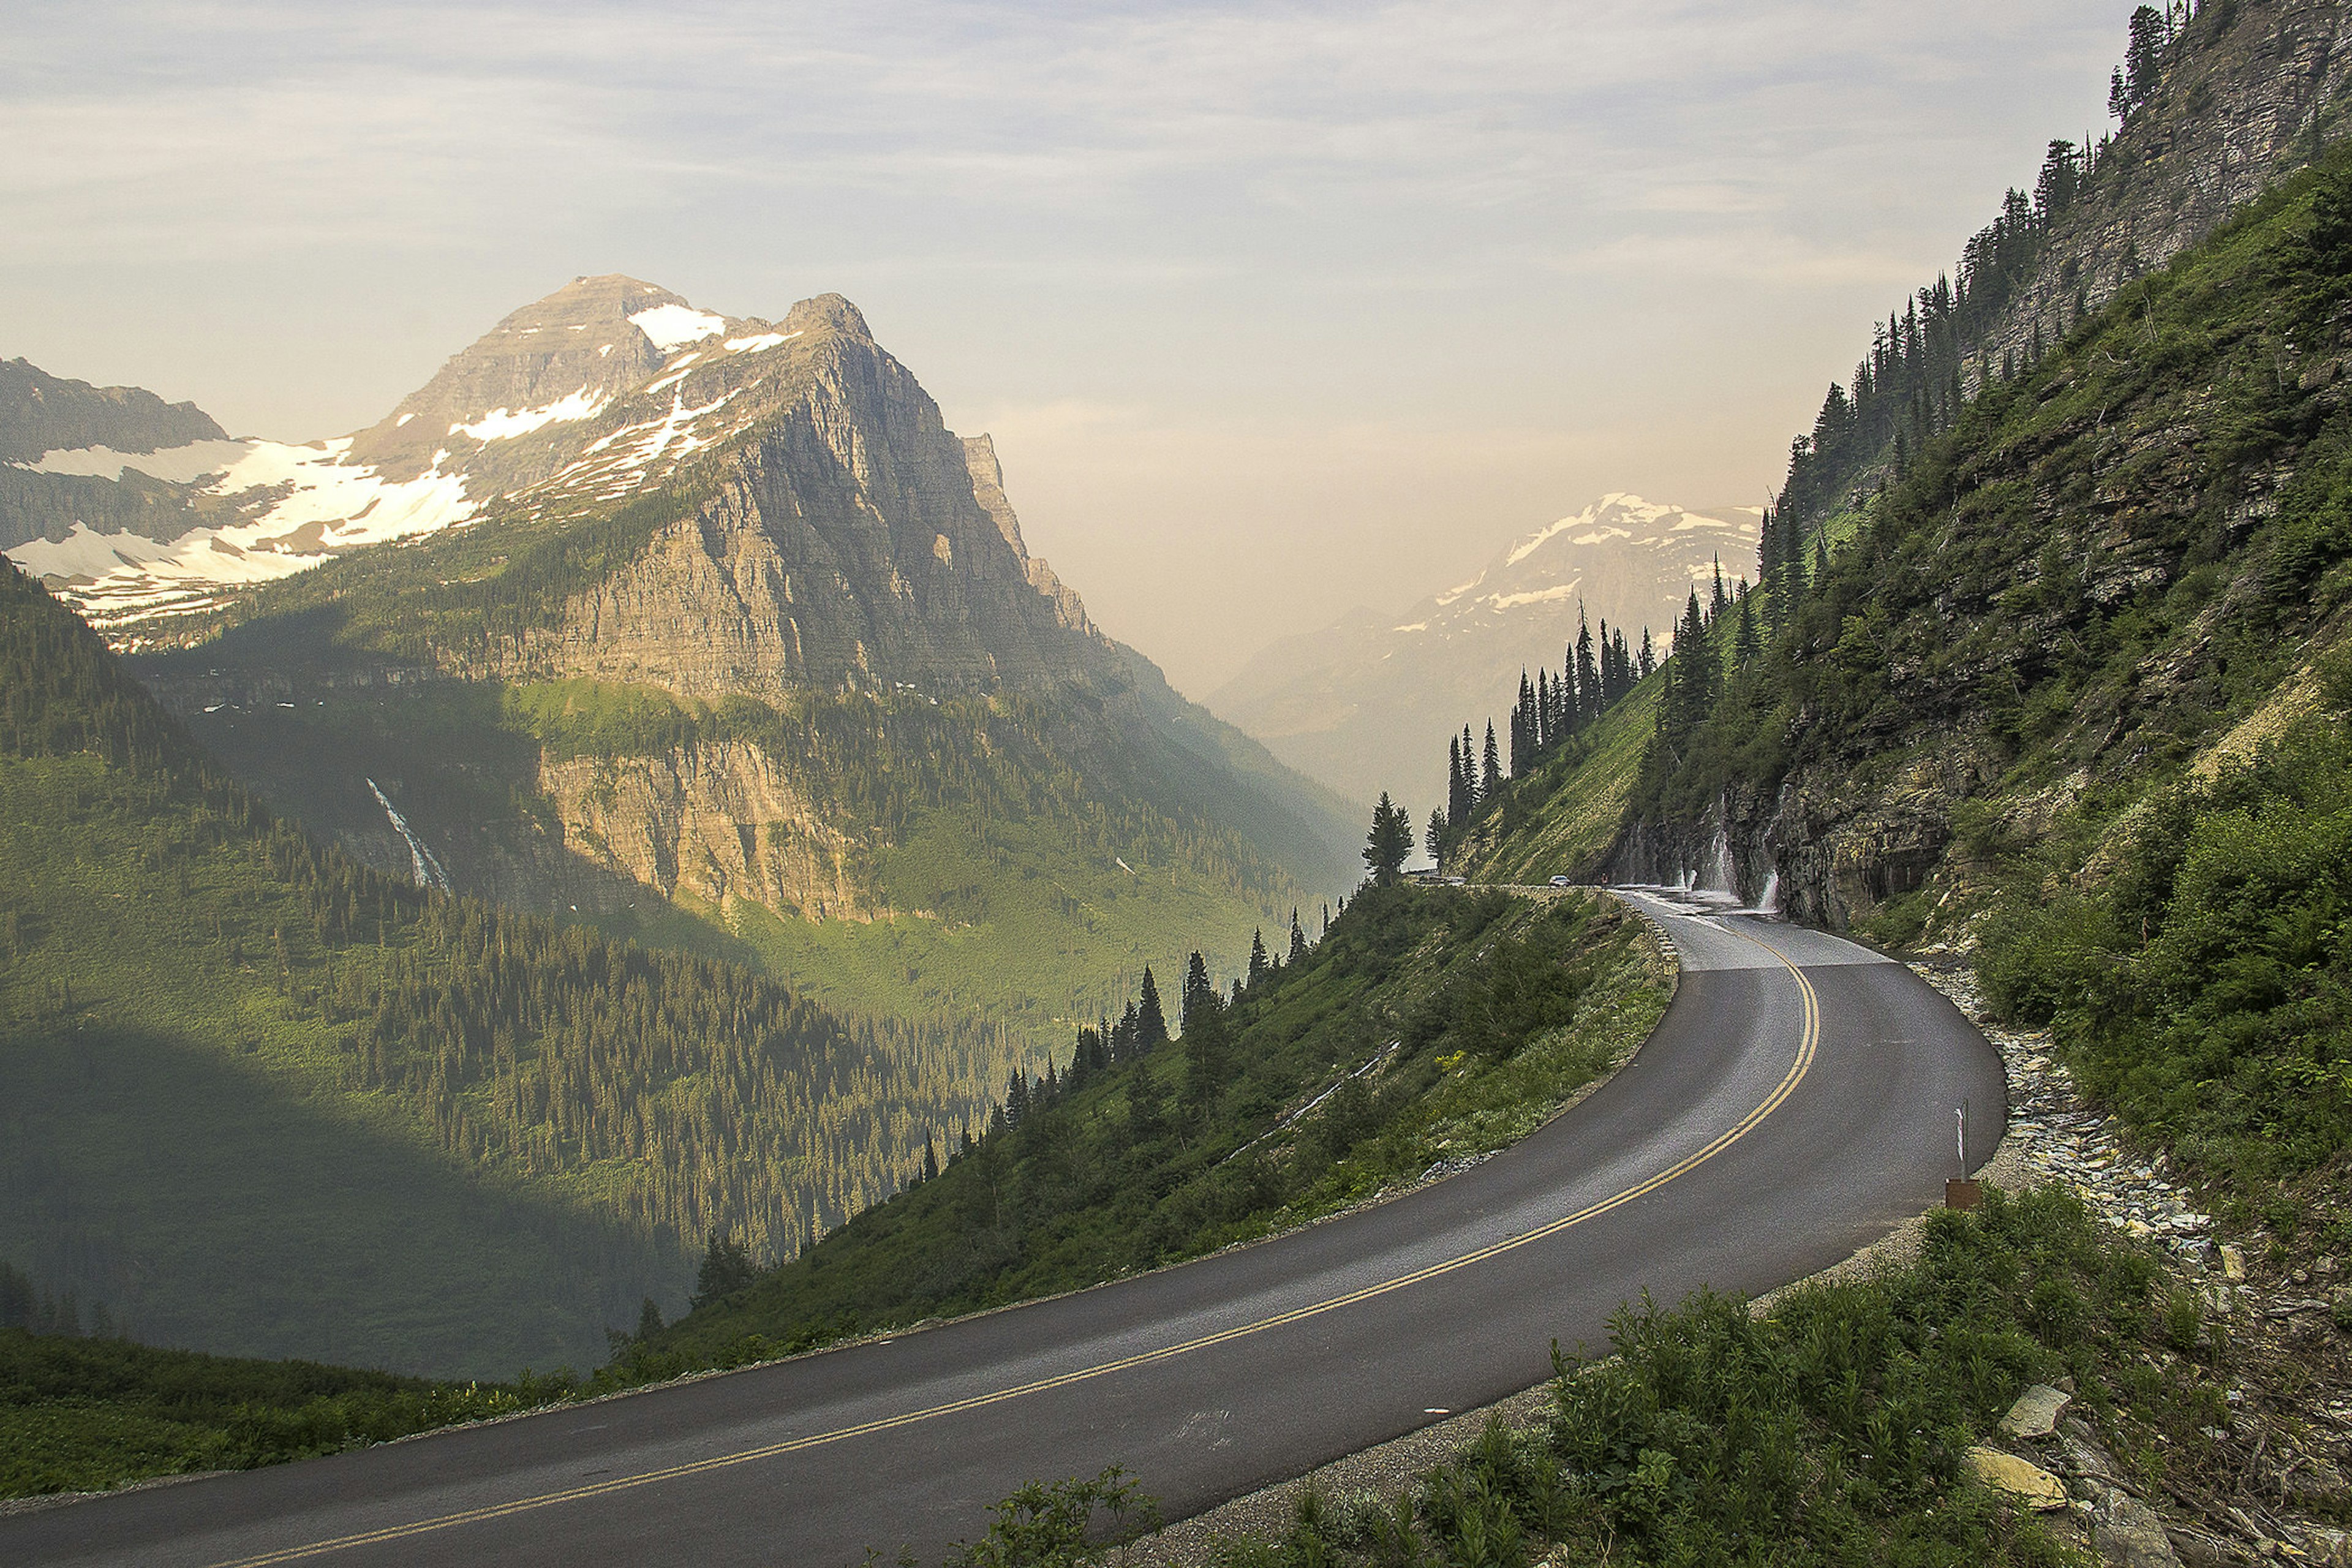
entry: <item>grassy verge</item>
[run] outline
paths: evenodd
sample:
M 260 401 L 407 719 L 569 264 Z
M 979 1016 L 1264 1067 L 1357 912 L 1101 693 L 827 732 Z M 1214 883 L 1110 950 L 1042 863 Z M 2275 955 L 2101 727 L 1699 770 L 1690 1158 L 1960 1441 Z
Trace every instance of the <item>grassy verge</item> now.
M 257 1467 L 386 1440 L 431 1428 L 514 1413 L 572 1390 L 572 1381 L 524 1378 L 500 1384 L 436 1382 L 296 1361 L 258 1361 L 154 1348 L 118 1339 L 86 1339 L 0 1328 L 0 1498 L 100 1489 L 153 1476 Z
M 1301 1495 L 1294 1522 L 1283 1534 L 1224 1541 L 1212 1560 L 1229 1568 L 1338 1568 L 1341 1565 L 1697 1564 L 2070 1564 L 2095 1561 L 2071 1515 L 2036 1516 L 1976 1479 L 1967 1454 L 1990 1441 L 2033 1455 L 2032 1446 L 1990 1436 L 2018 1394 L 2036 1381 L 2072 1388 L 2081 1436 L 2105 1450 L 2120 1483 L 2155 1492 L 2193 1466 L 2200 1429 L 2230 1423 L 2230 1343 L 2201 1322 L 2194 1300 L 2168 1292 L 2155 1256 L 2101 1224 L 2070 1194 L 2053 1186 L 2012 1198 L 1994 1191 L 1980 1214 L 1935 1213 L 1918 1261 L 1860 1280 L 1799 1288 L 1759 1318 L 1741 1300 L 1699 1294 L 1670 1310 L 1643 1301 L 1618 1315 L 1607 1359 L 1561 1363 L 1548 1422 L 1517 1432 L 1496 1424 L 1400 1497 Z M 994 1563 L 1070 1563 L 1097 1555 L 1068 1517 L 1032 1507 L 1021 1519 L 1061 1518 L 1062 1531 L 994 1531 L 969 1556 Z M 1100 1483 L 1068 1483 L 1069 1497 L 1098 1495 Z

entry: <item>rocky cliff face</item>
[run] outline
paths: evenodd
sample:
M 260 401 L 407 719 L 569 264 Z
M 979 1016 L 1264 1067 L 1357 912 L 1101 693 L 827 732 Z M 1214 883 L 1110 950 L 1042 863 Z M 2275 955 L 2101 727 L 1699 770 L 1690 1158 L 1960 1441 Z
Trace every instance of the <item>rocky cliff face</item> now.
M 912 685 L 935 695 L 1075 679 L 1108 648 L 1076 599 L 1026 553 L 987 437 L 960 440 L 911 374 L 874 342 L 856 308 L 832 296 L 797 305 L 782 325 L 793 349 L 772 383 L 746 382 L 734 363 L 683 366 L 665 392 L 679 405 L 743 401 L 760 409 L 745 434 L 696 470 L 709 497 L 691 515 L 662 531 L 642 556 L 568 606 L 561 628 L 533 638 L 518 654 L 522 665 L 601 679 L 649 682 L 691 697 L 772 696 L 796 687 L 888 690 Z M 530 504 L 549 504 L 573 482 L 568 475 L 526 497 Z
M 2011 353 L 2022 358 L 2032 340 L 2054 343 L 2080 316 L 2102 309 L 2123 287 L 2163 266 L 2284 176 L 2305 166 L 2345 132 L 2352 74 L 2352 10 L 2337 0 L 2215 0 L 2201 6 L 2178 44 L 2157 96 L 2127 119 L 2082 194 L 2055 224 L 2031 278 L 2017 290 L 1972 361 L 1975 374 Z
M 100 387 L 51 375 L 21 358 L 0 363 L 0 463 L 32 463 L 51 451 L 105 447 L 121 454 L 145 454 L 201 441 L 226 439 L 221 426 L 192 403 L 168 404 L 150 391 L 127 387 Z
M 873 845 L 857 841 L 808 797 L 803 780 L 753 744 L 722 741 L 647 757 L 580 758 L 542 767 L 539 783 L 562 821 L 566 844 L 597 868 L 673 897 L 683 890 L 714 906 L 742 897 L 793 919 L 865 921 L 885 912 L 872 889 Z

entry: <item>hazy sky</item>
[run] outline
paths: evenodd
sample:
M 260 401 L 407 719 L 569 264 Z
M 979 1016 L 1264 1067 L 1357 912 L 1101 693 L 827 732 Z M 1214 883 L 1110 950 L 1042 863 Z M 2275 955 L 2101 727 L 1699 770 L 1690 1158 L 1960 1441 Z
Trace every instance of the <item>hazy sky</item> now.
M 728 314 L 773 316 L 814 292 L 846 293 L 963 432 L 992 431 L 1027 534 L 1106 625 L 1202 696 L 1263 644 L 1366 603 L 1395 608 L 1466 574 L 1513 535 L 1617 489 L 1695 506 L 1764 500 L 1831 378 L 1847 375 L 1875 319 L 1951 261 L 2010 184 L 2029 185 L 2047 140 L 2097 131 L 2131 0 L 1139 5 L 10 5 L 0 51 L 0 356 L 196 401 L 236 433 L 308 439 L 368 425 L 500 315 L 583 273 L 632 272 Z

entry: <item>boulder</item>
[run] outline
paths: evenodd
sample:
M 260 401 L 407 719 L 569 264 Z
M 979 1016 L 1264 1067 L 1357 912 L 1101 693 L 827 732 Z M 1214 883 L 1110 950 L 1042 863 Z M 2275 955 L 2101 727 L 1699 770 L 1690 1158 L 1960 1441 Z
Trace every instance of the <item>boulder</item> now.
M 2061 1415 L 2070 1402 L 2069 1394 L 2047 1384 L 2037 1384 L 2026 1388 L 1999 1424 L 1999 1430 L 2004 1435 L 2019 1437 L 2044 1437 L 2052 1434 Z
M 1990 1447 L 1978 1447 L 1969 1448 L 1964 1458 L 1969 1469 L 1981 1482 L 2043 1512 L 2066 1508 L 2068 1500 L 2064 1486 L 2055 1475 L 2026 1460 Z
M 2092 1541 L 2102 1560 L 2113 1568 L 2182 1568 L 2160 1517 L 2144 1501 L 2118 1489 L 2105 1489 L 2093 1517 Z

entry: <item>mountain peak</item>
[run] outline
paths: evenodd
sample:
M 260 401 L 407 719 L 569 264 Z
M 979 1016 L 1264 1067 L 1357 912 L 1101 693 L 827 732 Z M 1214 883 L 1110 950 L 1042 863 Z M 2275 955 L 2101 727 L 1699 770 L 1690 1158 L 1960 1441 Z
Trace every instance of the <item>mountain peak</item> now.
M 871 341 L 871 334 L 865 318 L 855 304 L 838 293 L 828 292 L 794 303 L 781 326 L 787 331 L 825 329 L 859 340 Z

